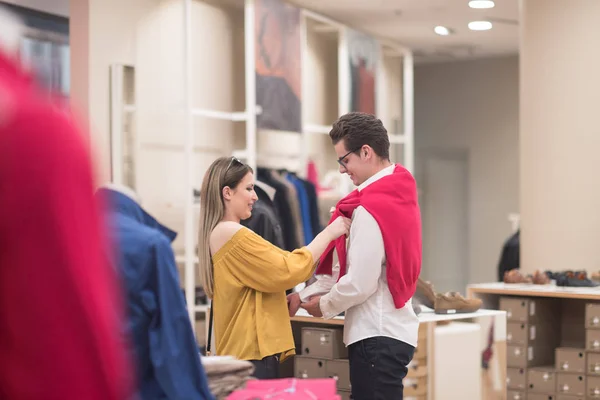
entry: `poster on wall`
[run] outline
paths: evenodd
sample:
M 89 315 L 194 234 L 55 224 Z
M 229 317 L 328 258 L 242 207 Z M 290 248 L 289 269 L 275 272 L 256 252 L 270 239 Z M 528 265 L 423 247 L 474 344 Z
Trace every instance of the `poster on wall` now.
M 262 107 L 262 113 L 257 118 L 257 128 L 262 129 L 301 132 L 302 128 L 301 103 L 301 37 L 300 10 L 279 0 L 256 0 L 255 5 L 256 95 L 257 106 Z
M 351 29 L 347 29 L 346 33 L 348 48 L 348 52 L 350 72 L 350 83 L 349 88 L 350 92 L 349 101 L 349 111 L 362 112 L 372 114 L 376 114 L 375 93 L 375 83 L 380 50 L 378 42 L 373 38 L 360 32 Z

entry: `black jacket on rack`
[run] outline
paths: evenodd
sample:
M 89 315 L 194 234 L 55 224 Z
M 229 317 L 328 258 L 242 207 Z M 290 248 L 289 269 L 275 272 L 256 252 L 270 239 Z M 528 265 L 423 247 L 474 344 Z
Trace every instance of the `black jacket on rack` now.
M 518 231 L 509 237 L 506 241 L 503 246 L 501 255 L 498 267 L 498 278 L 501 283 L 504 278 L 504 273 L 513 269 L 520 269 L 520 229 Z
M 241 221 L 242 225 L 250 229 L 263 238 L 278 247 L 285 248 L 285 245 L 283 231 L 273 203 L 267 194 L 259 186 L 255 186 L 254 189 L 259 199 L 254 205 L 251 218 Z
M 257 170 L 257 178 L 263 182 L 276 189 L 276 191 L 273 203 L 280 220 L 283 233 L 284 243 L 284 249 L 290 251 L 300 247 L 296 240 L 294 228 L 294 222 L 290 205 L 289 194 L 287 187 L 274 179 L 271 175 L 271 171 L 265 168 L 258 167 Z

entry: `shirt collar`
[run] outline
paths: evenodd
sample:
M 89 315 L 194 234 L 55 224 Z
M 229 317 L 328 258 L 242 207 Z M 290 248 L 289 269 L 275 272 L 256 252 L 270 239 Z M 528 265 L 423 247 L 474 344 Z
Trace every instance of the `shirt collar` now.
M 360 185 L 358 187 L 358 191 L 360 191 L 376 181 L 384 177 L 392 174 L 396 166 L 395 164 L 391 164 L 390 166 L 386 167 L 375 174 L 368 179 Z

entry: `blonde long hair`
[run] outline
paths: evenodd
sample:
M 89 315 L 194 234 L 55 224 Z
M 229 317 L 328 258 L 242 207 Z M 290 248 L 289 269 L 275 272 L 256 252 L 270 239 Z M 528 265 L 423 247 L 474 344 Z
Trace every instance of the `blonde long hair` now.
M 223 218 L 225 214 L 225 206 L 222 194 L 223 188 L 228 187 L 235 189 L 248 172 L 253 172 L 251 168 L 234 157 L 223 157 L 214 161 L 205 173 L 202 184 L 200 196 L 200 212 L 198 246 L 199 268 L 201 282 L 204 290 L 207 296 L 212 300 L 214 293 L 214 284 L 212 256 L 210 250 L 210 237 L 212 232 L 217 225 Z

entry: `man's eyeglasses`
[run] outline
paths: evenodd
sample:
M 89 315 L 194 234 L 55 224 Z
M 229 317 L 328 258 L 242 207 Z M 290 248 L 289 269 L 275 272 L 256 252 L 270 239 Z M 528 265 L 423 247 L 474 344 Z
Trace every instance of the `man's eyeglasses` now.
M 361 149 L 362 147 L 362 146 L 357 149 L 353 150 L 352 150 L 347 153 L 343 156 L 337 159 L 337 163 L 341 166 L 345 168 L 347 167 L 345 161 L 344 163 L 344 159 L 353 153 L 355 153 Z

